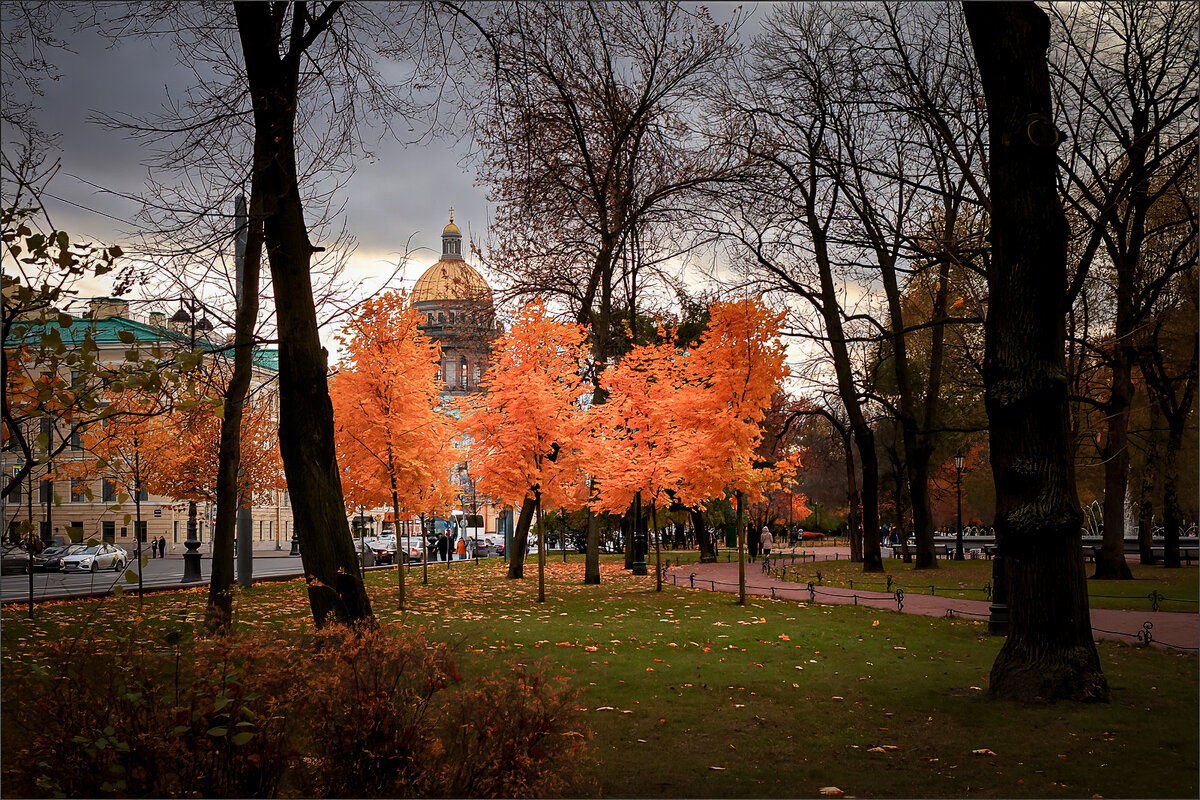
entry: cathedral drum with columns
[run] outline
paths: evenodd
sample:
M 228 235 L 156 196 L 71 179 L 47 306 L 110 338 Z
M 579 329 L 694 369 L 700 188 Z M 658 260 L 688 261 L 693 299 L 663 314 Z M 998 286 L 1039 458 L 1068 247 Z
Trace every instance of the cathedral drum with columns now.
M 442 231 L 442 252 L 440 260 L 426 270 L 417 280 L 412 291 L 413 304 L 421 314 L 421 330 L 440 344 L 442 356 L 439 375 L 451 395 L 480 391 L 492 344 L 500 330 L 495 320 L 492 292 L 485 279 L 464 260 L 461 230 L 455 224 L 451 208 L 449 224 Z

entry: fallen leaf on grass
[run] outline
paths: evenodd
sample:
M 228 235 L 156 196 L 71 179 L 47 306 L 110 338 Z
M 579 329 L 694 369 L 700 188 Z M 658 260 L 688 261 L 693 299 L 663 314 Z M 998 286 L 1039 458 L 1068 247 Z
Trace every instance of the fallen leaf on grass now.
M 828 786 L 819 788 L 819 793 L 821 796 L 832 797 L 841 797 L 845 794 L 843 790 L 835 786 Z
M 724 771 L 726 768 L 722 766 L 709 766 L 708 768 L 709 770 L 720 771 Z
M 972 755 L 983 756 L 994 756 L 997 754 L 995 752 L 987 748 L 981 748 L 972 750 Z

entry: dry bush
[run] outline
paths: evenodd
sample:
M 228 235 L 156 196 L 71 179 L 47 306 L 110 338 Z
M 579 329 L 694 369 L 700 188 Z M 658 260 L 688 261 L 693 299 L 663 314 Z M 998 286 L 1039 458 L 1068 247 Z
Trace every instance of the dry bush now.
M 5 735 L 4 796 L 266 797 L 541 796 L 579 793 L 590 762 L 588 739 L 564 680 L 547 681 L 527 671 L 507 671 L 463 681 L 449 652 L 419 637 L 340 629 L 279 639 L 278 635 L 259 632 L 221 639 L 193 641 L 174 633 L 157 640 L 131 637 L 50 643 L 41 662 L 53 667 L 6 671 L 3 687 Z

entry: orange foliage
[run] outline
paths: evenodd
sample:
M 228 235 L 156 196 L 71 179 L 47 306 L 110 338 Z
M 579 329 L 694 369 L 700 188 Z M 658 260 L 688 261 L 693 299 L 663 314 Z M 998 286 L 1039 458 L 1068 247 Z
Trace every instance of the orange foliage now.
M 455 493 L 450 474 L 461 453 L 453 446 L 457 428 L 451 416 L 438 410 L 440 385 L 436 378 L 439 347 L 418 329 L 419 315 L 404 292 L 390 292 L 365 301 L 339 338 L 346 356 L 329 386 L 335 420 L 335 437 L 345 496 L 349 504 L 368 507 L 394 503 L 404 511 L 427 512 L 450 507 Z
M 792 476 L 799 464 L 799 455 L 791 455 L 772 467 L 756 463 L 755 452 L 762 438 L 761 424 L 771 404 L 771 399 L 786 375 L 785 349 L 780 339 L 780 329 L 786 313 L 768 309 L 759 299 L 745 299 L 740 301 L 715 303 L 711 306 L 709 327 L 688 361 L 691 368 L 690 382 L 703 388 L 711 411 L 703 417 L 715 436 L 715 444 L 694 454 L 697 462 L 689 473 L 684 496 L 710 498 L 720 496 L 725 489 L 742 491 L 751 502 L 760 501 L 766 492 Z
M 145 491 L 178 500 L 215 501 L 221 419 L 209 398 L 190 392 L 174 398 L 172 407 L 163 409 L 162 400 L 132 389 L 113 396 L 109 406 L 111 417 L 90 426 L 83 434 L 84 447 L 97 457 L 97 462 L 76 462 L 75 468 L 87 475 L 110 476 L 126 493 L 134 489 L 135 464 Z M 278 448 L 277 429 L 271 400 L 260 395 L 249 397 L 242 413 L 240 491 L 254 502 L 266 501 L 269 493 L 286 487 Z
M 492 496 L 515 502 L 539 490 L 545 507 L 579 508 L 585 497 L 578 449 L 582 444 L 582 417 L 579 401 L 588 390 L 580 369 L 587 355 L 586 330 L 580 325 L 558 323 L 548 317 L 540 300 L 524 307 L 511 329 L 497 342 L 494 361 L 489 371 L 488 392 L 483 398 L 468 398 L 463 404 L 463 431 L 470 439 L 473 466 L 478 470 L 480 487 Z

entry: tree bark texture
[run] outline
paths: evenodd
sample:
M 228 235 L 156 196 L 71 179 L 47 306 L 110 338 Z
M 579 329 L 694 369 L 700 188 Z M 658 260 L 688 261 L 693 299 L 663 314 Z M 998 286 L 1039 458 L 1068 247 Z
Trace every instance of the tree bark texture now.
M 308 237 L 296 166 L 295 127 L 299 73 L 304 51 L 323 30 L 338 4 L 330 4 L 317 20 L 301 12 L 302 3 L 293 8 L 291 31 L 284 30 L 281 6 L 244 2 L 234 4 L 253 108 L 256 130 L 253 181 L 261 191 L 265 245 L 275 290 L 279 349 L 280 449 L 296 519 L 303 522 L 304 538 L 302 554 L 310 605 L 316 625 L 374 623 L 358 558 L 347 527 L 344 500 L 336 460 L 333 417 L 327 382 L 327 354 L 320 344 L 310 273 L 310 259 L 315 250 Z
M 1105 406 L 1107 425 L 1104 447 L 1101 452 L 1104 468 L 1103 526 L 1101 551 L 1096 559 L 1093 579 L 1129 580 L 1133 577 L 1124 555 L 1125 507 L 1130 460 L 1129 437 L 1130 399 L 1133 393 L 1131 348 L 1120 340 L 1129 337 L 1130 333 L 1121 334 L 1119 326 L 1111 364 L 1112 380 L 1109 401 Z M 1128 318 L 1130 312 L 1122 307 L 1132 304 L 1118 288 L 1118 321 Z
M 693 508 L 688 510 L 690 516 L 699 554 L 699 563 L 714 563 L 717 559 L 714 538 L 707 525 L 704 510 Z
M 228 632 L 232 621 L 232 588 L 235 576 L 234 561 L 234 535 L 241 495 L 238 484 L 241 454 L 241 428 L 244 405 L 252 375 L 252 352 L 255 324 L 259 308 L 259 282 L 263 235 L 261 199 L 252 188 L 247 219 L 246 243 L 242 261 L 242 293 L 238 300 L 235 322 L 233 371 L 225 392 L 223 417 L 221 421 L 216 492 L 216 518 L 214 524 L 210 587 L 205 616 L 205 628 L 210 634 Z M 266 131 L 256 131 L 256 139 Z
M 1055 175 L 1057 134 L 1052 125 L 1051 95 L 1046 59 L 1050 29 L 1046 15 L 1031 3 L 964 3 L 964 13 L 984 87 L 990 134 L 990 185 L 993 208 L 990 237 L 994 257 L 986 272 L 990 302 L 985 327 L 984 380 L 996 498 L 995 524 L 999 554 L 1004 560 L 1010 621 L 1008 637 L 991 669 L 991 693 L 1024 702 L 1108 701 L 1109 691 L 1092 637 L 1080 538 L 1082 515 L 1077 496 L 1068 427 L 1067 380 L 1064 349 L 1067 302 L 1066 249 L 1068 229 L 1057 193 Z
M 848 430 L 839 429 L 840 437 L 842 441 L 845 458 L 848 509 L 847 520 L 851 561 L 862 562 L 862 553 L 861 540 L 857 535 L 860 525 L 860 512 L 861 502 L 855 470 L 852 441 Z
M 524 563 L 528 549 L 528 535 L 533 517 L 534 505 L 533 498 L 527 495 L 523 500 L 515 529 L 510 544 L 512 549 L 508 554 L 508 567 L 507 578 L 512 579 L 522 579 Z
M 599 567 L 599 538 L 600 526 L 599 519 L 596 513 L 588 508 L 587 515 L 585 569 L 584 585 L 597 585 L 601 583 L 601 579 Z

